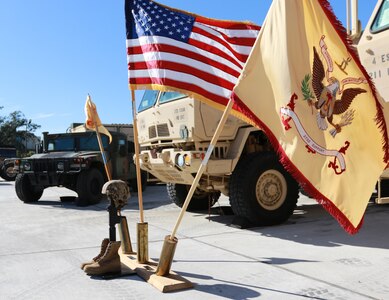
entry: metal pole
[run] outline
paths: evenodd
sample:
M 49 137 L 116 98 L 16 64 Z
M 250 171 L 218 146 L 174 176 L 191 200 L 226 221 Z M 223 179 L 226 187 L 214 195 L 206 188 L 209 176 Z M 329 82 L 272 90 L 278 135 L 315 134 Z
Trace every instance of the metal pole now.
M 351 33 L 351 0 L 346 0 L 346 22 L 347 34 L 350 35 Z
M 352 19 L 351 34 L 354 35 L 359 34 L 359 27 L 358 10 L 358 1 L 356 0 L 352 0 L 352 5 L 351 9 L 352 13 Z

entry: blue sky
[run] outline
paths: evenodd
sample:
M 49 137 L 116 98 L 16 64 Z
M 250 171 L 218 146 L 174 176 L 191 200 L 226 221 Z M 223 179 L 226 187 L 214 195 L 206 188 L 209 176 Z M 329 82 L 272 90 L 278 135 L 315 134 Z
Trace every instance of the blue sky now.
M 39 137 L 42 131 L 57 132 L 64 132 L 72 122 L 85 122 L 84 108 L 85 100 L 88 92 L 96 104 L 102 123 L 132 123 L 130 93 L 128 89 L 125 38 L 124 1 L 58 0 L 37 0 L 33 1 L 19 0 L 6 1 L 2 0 L 0 6 L 0 106 L 4 107 L 0 112 L 2 117 L 16 110 L 22 111 L 27 118 L 42 126 L 36 133 Z M 213 18 L 235 20 L 249 20 L 261 25 L 272 0 L 211 0 L 207 1 L 191 0 L 159 0 L 163 4 Z M 360 18 L 364 27 L 374 7 L 376 1 L 368 0 L 360 0 Z M 344 24 L 346 17 L 346 0 L 330 0 L 336 15 Z M 138 100 L 143 92 L 136 92 Z

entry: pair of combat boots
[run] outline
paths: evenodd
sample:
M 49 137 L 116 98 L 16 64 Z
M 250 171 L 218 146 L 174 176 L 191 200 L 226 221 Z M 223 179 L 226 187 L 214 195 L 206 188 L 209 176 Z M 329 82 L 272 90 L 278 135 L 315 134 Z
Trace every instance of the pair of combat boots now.
M 80 267 L 89 275 L 100 275 L 114 273 L 121 273 L 121 266 L 120 257 L 118 253 L 119 248 L 121 245 L 121 241 L 110 241 L 107 238 L 102 241 L 100 253 L 89 262 L 83 263 Z

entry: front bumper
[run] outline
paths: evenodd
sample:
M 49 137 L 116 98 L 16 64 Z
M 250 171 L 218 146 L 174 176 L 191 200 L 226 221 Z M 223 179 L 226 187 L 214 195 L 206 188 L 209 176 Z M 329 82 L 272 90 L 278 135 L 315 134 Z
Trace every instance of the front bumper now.
M 205 151 L 184 151 L 172 149 L 165 149 L 159 153 L 154 153 L 150 150 L 142 151 L 140 157 L 140 168 L 150 173 L 163 182 L 183 184 L 191 185 L 194 179 L 195 174 L 197 173 L 202 163 L 204 163 Z M 232 169 L 233 160 L 229 159 L 215 159 L 211 156 L 204 171 L 203 176 L 224 176 L 230 174 Z
M 82 170 L 86 168 L 86 164 L 76 164 L 70 161 L 59 159 L 40 159 L 38 160 L 21 160 L 20 165 L 16 166 L 16 172 L 26 174 L 29 178 L 32 185 L 47 187 L 54 186 L 72 186 L 75 184 L 77 176 Z

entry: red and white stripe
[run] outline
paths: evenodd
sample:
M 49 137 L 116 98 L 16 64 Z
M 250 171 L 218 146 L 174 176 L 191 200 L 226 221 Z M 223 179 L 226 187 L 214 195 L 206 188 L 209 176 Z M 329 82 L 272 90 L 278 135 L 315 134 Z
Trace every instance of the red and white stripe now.
M 168 86 L 187 92 L 198 94 L 207 99 L 225 105 L 229 99 L 233 88 L 241 72 L 261 27 L 255 25 L 239 22 L 225 22 L 197 17 L 187 43 L 164 37 L 156 36 L 143 36 L 137 39 L 127 39 L 127 51 L 129 83 L 133 86 L 161 85 Z

